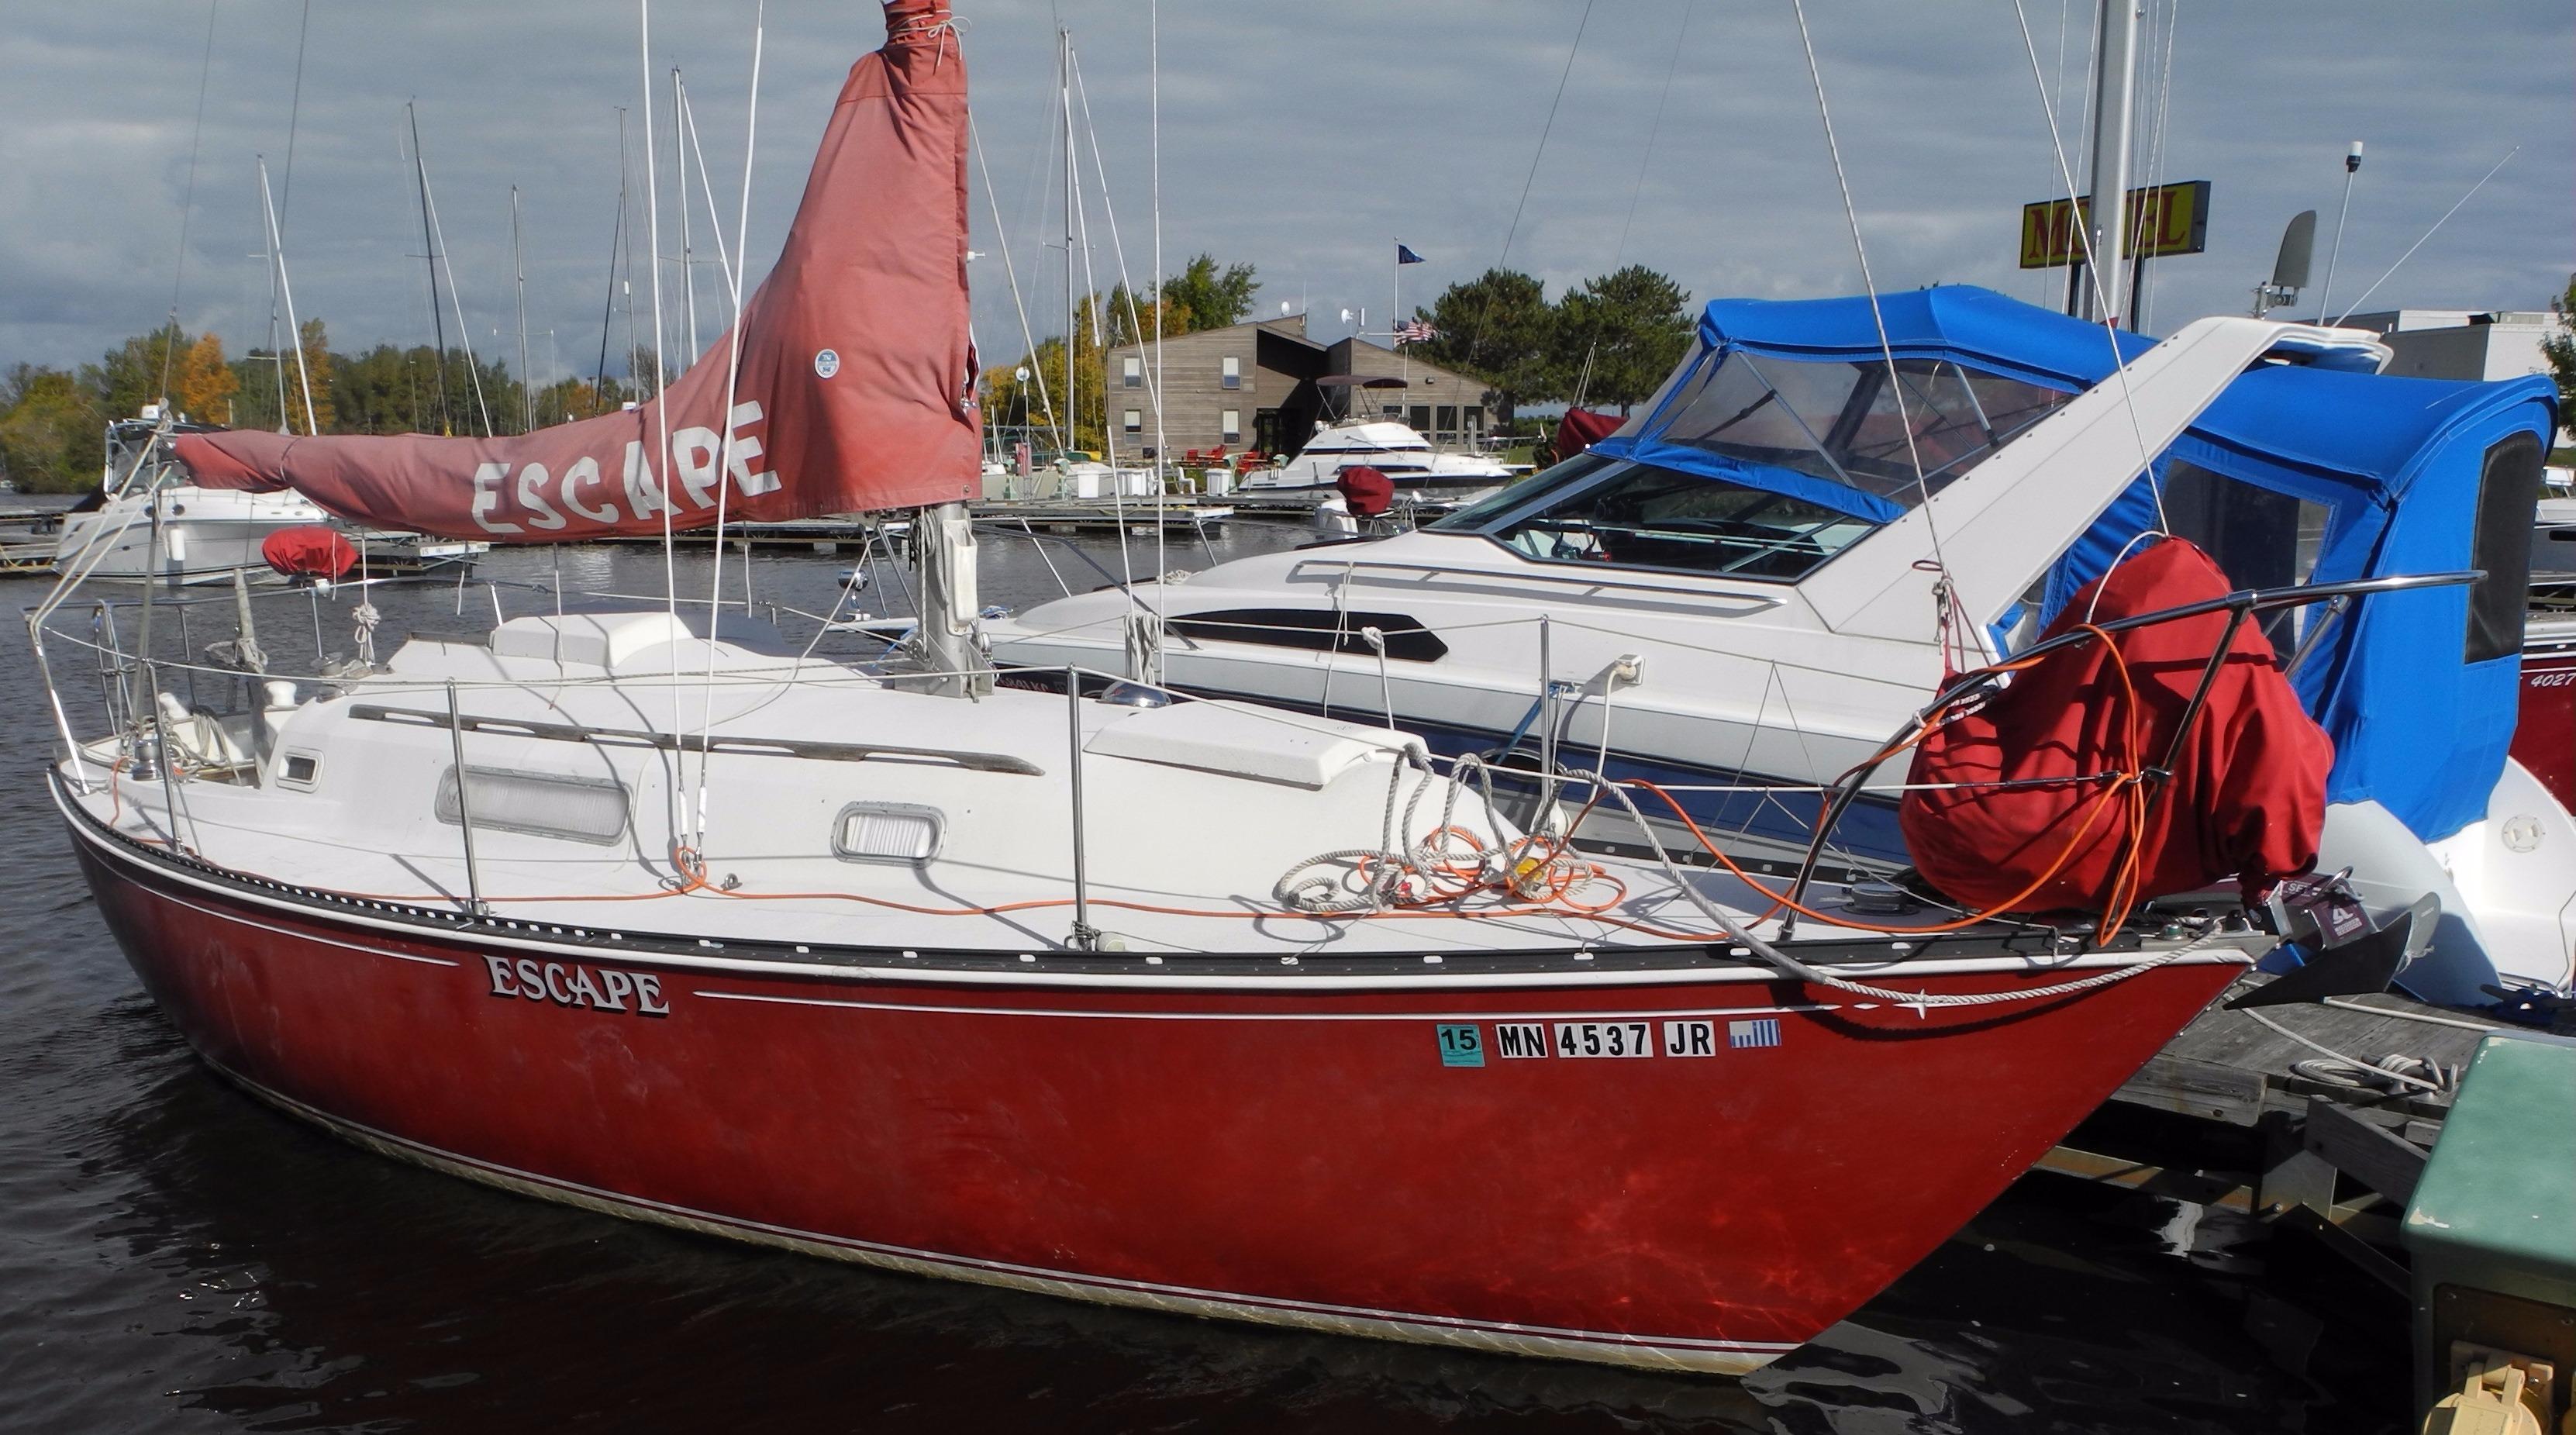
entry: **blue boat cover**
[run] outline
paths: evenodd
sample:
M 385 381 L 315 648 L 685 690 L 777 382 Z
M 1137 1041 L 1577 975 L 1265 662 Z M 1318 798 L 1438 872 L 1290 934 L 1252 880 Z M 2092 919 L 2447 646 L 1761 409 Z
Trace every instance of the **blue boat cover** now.
M 2049 577 L 2041 622 L 2143 534 L 2159 529 L 2158 492 L 2180 462 L 2324 509 L 2323 538 L 2308 582 L 2470 569 L 2487 453 L 2516 434 L 2530 433 L 2546 453 L 2558 424 L 2555 386 L 2540 376 L 2488 383 L 2392 378 L 2315 364 L 2259 367 L 2234 383 L 2140 481 L 2068 547 Z M 2470 589 L 2457 586 L 2369 596 L 2329 627 L 2294 676 L 2303 700 L 2337 744 L 2330 800 L 2378 800 L 2429 842 L 2482 818 L 2513 733 L 2519 685 L 2519 651 L 2469 661 Z M 1787 362 L 1857 362 L 1881 356 L 1880 323 L 1896 359 L 1939 360 L 2072 393 L 2092 386 L 2155 343 L 1965 285 L 1880 295 L 1876 317 L 1866 296 L 1805 301 L 1717 300 L 1706 305 L 1689 373 L 1738 351 Z M 1899 511 L 1887 499 L 1822 477 L 1736 460 L 1690 445 L 1657 442 L 1661 412 L 1652 410 L 1628 432 L 1603 441 L 1594 450 L 1709 475 L 1883 522 Z

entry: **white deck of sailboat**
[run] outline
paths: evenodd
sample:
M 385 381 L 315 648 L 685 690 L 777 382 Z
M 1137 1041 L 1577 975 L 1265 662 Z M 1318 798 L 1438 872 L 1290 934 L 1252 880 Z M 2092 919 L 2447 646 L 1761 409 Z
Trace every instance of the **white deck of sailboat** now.
M 1604 874 L 1567 894 L 1586 905 L 1617 899 L 1602 916 L 1506 905 L 1490 897 L 1393 915 L 1325 917 L 1283 913 L 1273 892 L 1283 873 L 1316 854 L 1384 846 L 1391 781 L 1417 838 L 1440 826 L 1448 782 L 1399 757 L 1419 745 L 1388 730 L 1208 702 L 1147 709 L 1008 689 L 974 700 L 903 691 L 859 669 L 780 652 L 756 629 L 712 645 L 653 612 L 517 618 L 483 641 L 413 640 L 379 672 L 273 712 L 257 782 L 118 776 L 111 788 L 98 762 L 64 764 L 66 800 L 86 810 L 89 841 L 111 841 L 100 827 L 157 847 L 173 825 L 182 848 L 209 867 L 309 892 L 431 912 L 460 910 L 476 891 L 495 920 L 731 942 L 1003 953 L 1065 951 L 1074 926 L 1071 743 L 1081 733 L 1088 918 L 1113 951 L 1260 955 L 1545 952 L 1580 946 L 1686 946 L 1625 923 L 1724 941 L 1657 863 L 1597 859 Z M 485 774 L 623 789 L 624 829 L 607 841 L 548 834 L 547 788 L 521 813 L 478 812 L 470 878 L 452 788 L 451 680 L 478 794 Z M 835 850 L 853 810 L 938 814 L 937 852 L 927 860 L 856 860 Z M 650 735 L 711 733 L 717 749 L 704 782 L 703 889 L 673 892 L 669 812 L 698 804 L 700 759 Z M 1746 922 L 1770 905 L 1734 876 L 1694 871 L 1687 880 Z M 1490 847 L 1503 837 L 1471 792 L 1446 817 Z M 1798 937 L 1866 941 L 1883 933 L 1806 922 Z

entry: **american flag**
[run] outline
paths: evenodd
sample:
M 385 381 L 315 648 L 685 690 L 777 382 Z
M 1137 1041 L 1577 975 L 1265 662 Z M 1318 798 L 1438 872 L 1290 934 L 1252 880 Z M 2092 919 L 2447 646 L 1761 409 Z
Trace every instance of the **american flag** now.
M 1438 331 L 1427 321 L 1417 319 L 1401 321 L 1395 325 L 1392 336 L 1395 343 L 1399 345 L 1410 343 L 1431 341 L 1438 337 Z

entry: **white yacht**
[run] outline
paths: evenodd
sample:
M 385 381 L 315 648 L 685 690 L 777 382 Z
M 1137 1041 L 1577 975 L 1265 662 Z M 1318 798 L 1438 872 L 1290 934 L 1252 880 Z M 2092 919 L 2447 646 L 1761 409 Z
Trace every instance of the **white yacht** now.
M 325 511 L 295 492 L 258 493 L 197 487 L 172 470 L 167 438 L 175 433 L 212 431 L 212 427 L 176 419 L 164 425 L 156 406 L 147 406 L 140 418 L 114 421 L 107 426 L 101 488 L 63 514 L 54 562 L 57 573 L 83 571 L 95 579 L 137 581 L 150 577 L 173 583 L 225 582 L 236 569 L 265 575 L 269 570 L 260 545 L 279 529 L 328 523 Z
M 2196 541 L 2248 590 L 2480 571 L 2474 585 L 2349 599 L 2264 623 L 2306 703 L 2337 745 L 2321 871 L 2355 866 L 2354 882 L 2380 913 L 2439 898 L 2438 956 L 2410 976 L 2429 999 L 2474 1006 L 2488 983 L 2576 984 L 2575 934 L 2559 918 L 2576 898 L 2576 818 L 2512 756 L 2528 533 L 2556 398 L 2544 379 L 2472 384 L 2381 376 L 2385 352 L 2359 332 L 2201 320 L 2161 344 L 2122 334 L 2119 383 L 2104 330 L 1970 287 L 1881 296 L 1885 342 L 1865 299 L 1712 302 L 1695 352 L 1621 431 L 1577 457 L 1408 534 L 1234 560 L 1178 581 L 1072 595 L 987 625 L 997 662 L 1136 672 L 1141 647 L 1173 688 L 1380 721 L 1529 770 L 1577 765 L 1659 784 L 1737 853 L 1793 865 L 1814 841 L 1821 786 L 1880 751 L 1951 671 L 2018 648 L 2126 550 L 2161 528 Z M 1829 854 L 1856 869 L 1905 863 L 1895 798 L 1903 764 L 1887 765 L 1833 830 Z M 1638 835 L 1596 815 L 1584 832 L 1614 851 Z M 1934 625 L 1945 603 L 1954 621 L 1947 650 Z M 1132 640 L 1138 629 L 1161 632 L 1159 653 Z
M 1401 422 L 1384 418 L 1345 420 L 1323 425 L 1296 456 L 1275 467 L 1255 470 L 1243 478 L 1237 491 L 1251 496 L 1295 496 L 1319 500 L 1332 493 L 1339 474 L 1346 468 L 1364 466 L 1377 469 L 1393 481 L 1398 502 L 1452 504 L 1473 500 L 1511 481 L 1515 472 L 1488 456 L 1437 450 L 1423 435 Z

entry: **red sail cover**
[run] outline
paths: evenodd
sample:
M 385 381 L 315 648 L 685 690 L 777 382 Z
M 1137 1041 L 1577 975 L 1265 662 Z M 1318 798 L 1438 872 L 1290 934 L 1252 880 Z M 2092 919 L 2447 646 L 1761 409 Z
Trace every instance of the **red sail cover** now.
M 1900 827 L 1918 870 L 1941 893 L 1972 908 L 2091 909 L 2103 906 L 2132 835 L 2138 841 L 2139 899 L 2201 889 L 2234 875 L 2253 891 L 2314 864 L 2325 807 L 2332 741 L 2307 715 L 2257 625 L 2242 625 L 2140 833 L 2133 835 L 2125 803 L 2099 800 L 2099 782 L 1907 791 L 1900 804 Z M 1985 704 L 1939 725 L 1918 748 L 1909 782 L 1974 784 L 2085 776 L 2130 768 L 2129 712 L 2117 670 L 2097 640 L 2046 654 Z M 2228 620 L 2222 611 L 2116 634 L 2136 695 L 2137 767 L 2160 762 Z M 2055 636 L 2086 619 L 2101 622 L 2223 597 L 2232 587 L 2209 555 L 2185 540 L 2167 538 L 2122 563 L 2075 596 L 2044 636 Z M 2015 898 L 2063 855 L 2097 802 L 2099 815 L 2061 871 L 2028 897 Z
M 337 579 L 358 563 L 359 552 L 347 538 L 334 530 L 316 525 L 277 530 L 266 537 L 261 544 L 261 554 L 272 569 L 283 576 Z
M 796 217 L 774 269 L 745 307 L 729 461 L 725 454 L 728 341 L 720 338 L 655 404 L 511 437 L 294 436 L 244 431 L 179 436 L 176 453 L 201 486 L 266 491 L 292 487 L 332 513 L 359 523 L 501 542 L 543 542 L 660 532 L 666 502 L 674 529 L 713 524 L 720 486 L 729 486 L 728 518 L 770 521 L 865 509 L 915 507 L 966 498 L 978 488 L 980 439 L 965 271 L 967 76 L 944 0 L 888 0 L 886 46 L 853 65 L 826 129 Z M 650 460 L 668 431 L 668 462 Z
M 1592 444 L 1616 431 L 1626 421 L 1616 415 L 1570 407 L 1561 419 L 1555 437 L 1555 448 L 1559 461 L 1572 457 L 1588 449 Z

